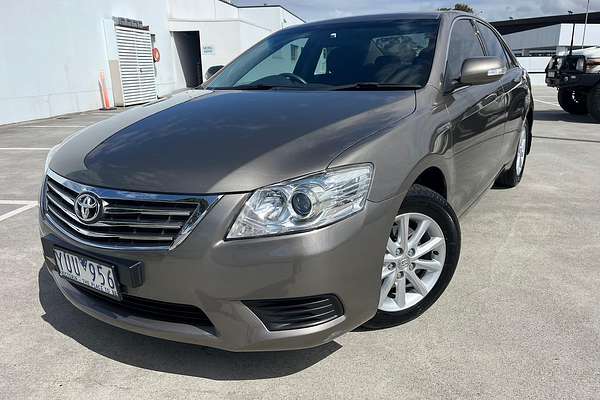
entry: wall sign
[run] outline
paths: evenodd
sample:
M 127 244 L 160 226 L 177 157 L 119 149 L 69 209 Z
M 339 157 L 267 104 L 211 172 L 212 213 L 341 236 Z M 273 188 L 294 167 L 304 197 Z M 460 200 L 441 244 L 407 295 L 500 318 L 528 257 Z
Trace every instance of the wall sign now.
M 117 26 L 127 27 L 136 29 L 149 30 L 149 26 L 144 26 L 142 21 L 121 17 L 113 17 L 114 24 Z
M 215 55 L 215 50 L 214 46 L 209 45 L 207 46 L 202 46 L 202 55 Z

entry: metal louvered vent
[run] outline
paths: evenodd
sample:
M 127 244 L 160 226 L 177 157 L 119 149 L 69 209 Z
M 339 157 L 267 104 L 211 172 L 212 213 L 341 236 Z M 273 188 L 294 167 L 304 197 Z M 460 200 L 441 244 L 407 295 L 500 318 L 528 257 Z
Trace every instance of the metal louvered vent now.
M 121 87 L 121 96 L 117 96 L 117 101 L 118 105 L 126 106 L 144 103 L 154 100 L 157 96 L 155 80 L 154 64 L 152 54 L 152 47 L 151 36 L 148 31 L 118 26 L 115 26 L 117 46 L 118 50 Z
M 324 295 L 311 297 L 282 299 L 242 301 L 253 311 L 270 331 L 276 331 L 298 329 L 309 327 L 325 323 L 333 320 L 343 315 L 343 307 L 339 299 L 334 295 Z
M 74 182 L 49 171 L 46 179 L 43 202 L 46 217 L 59 231 L 75 240 L 91 246 L 114 249 L 116 248 L 141 250 L 150 249 L 173 249 L 185 239 L 219 198 L 219 196 L 194 196 L 153 194 L 96 188 Z M 98 200 L 99 205 L 97 219 L 85 222 L 77 208 L 77 198 L 83 194 L 87 194 Z

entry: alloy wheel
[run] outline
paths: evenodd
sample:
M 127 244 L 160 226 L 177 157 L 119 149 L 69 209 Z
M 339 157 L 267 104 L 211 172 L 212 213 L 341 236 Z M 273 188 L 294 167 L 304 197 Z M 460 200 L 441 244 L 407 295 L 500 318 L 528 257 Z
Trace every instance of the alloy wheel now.
M 437 282 L 444 266 L 446 254 L 446 241 L 442 230 L 436 221 L 426 215 L 418 213 L 407 213 L 396 216 L 388 241 L 382 269 L 381 288 L 378 308 L 383 311 L 392 312 L 404 310 L 415 305 L 425 298 Z
M 520 176 L 523 170 L 525 160 L 527 143 L 527 127 L 524 125 L 520 133 L 518 147 L 517 151 L 516 166 L 516 170 L 517 176 Z

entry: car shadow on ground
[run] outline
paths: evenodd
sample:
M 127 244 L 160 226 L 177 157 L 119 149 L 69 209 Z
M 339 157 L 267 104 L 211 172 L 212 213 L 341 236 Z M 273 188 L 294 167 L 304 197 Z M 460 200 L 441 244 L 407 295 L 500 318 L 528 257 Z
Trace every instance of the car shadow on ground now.
M 343 347 L 334 341 L 316 348 L 303 350 L 278 352 L 236 353 L 199 346 L 184 344 L 145 336 L 123 330 L 98 321 L 80 311 L 67 301 L 56 286 L 46 267 L 42 266 L 38 273 L 39 289 L 39 300 L 45 313 L 42 318 L 58 331 L 68 336 L 92 351 L 119 362 L 146 369 L 218 380 L 239 380 L 262 379 L 286 376 L 303 370 L 317 363 Z
M 539 111 L 534 111 L 534 121 L 548 121 L 552 122 L 554 121 L 582 123 L 597 124 L 592 117 L 588 115 L 576 115 L 568 113 L 562 110 L 541 110 Z

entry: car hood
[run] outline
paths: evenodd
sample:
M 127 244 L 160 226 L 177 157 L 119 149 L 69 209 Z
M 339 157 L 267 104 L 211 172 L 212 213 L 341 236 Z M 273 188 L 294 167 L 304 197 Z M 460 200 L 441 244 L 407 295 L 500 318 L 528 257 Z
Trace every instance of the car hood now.
M 578 55 L 583 55 L 590 58 L 596 58 L 600 57 L 600 46 L 594 46 L 596 47 L 592 47 L 584 49 L 573 50 L 571 54 Z
M 154 103 L 136 108 L 87 128 L 65 141 L 54 155 L 49 165 L 53 171 L 69 179 L 91 185 L 133 191 L 191 194 L 245 192 L 270 184 L 325 169 L 334 158 L 349 147 L 372 134 L 389 127 L 415 110 L 415 95 L 414 91 L 362 92 L 231 91 L 196 91 L 184 92 Z

